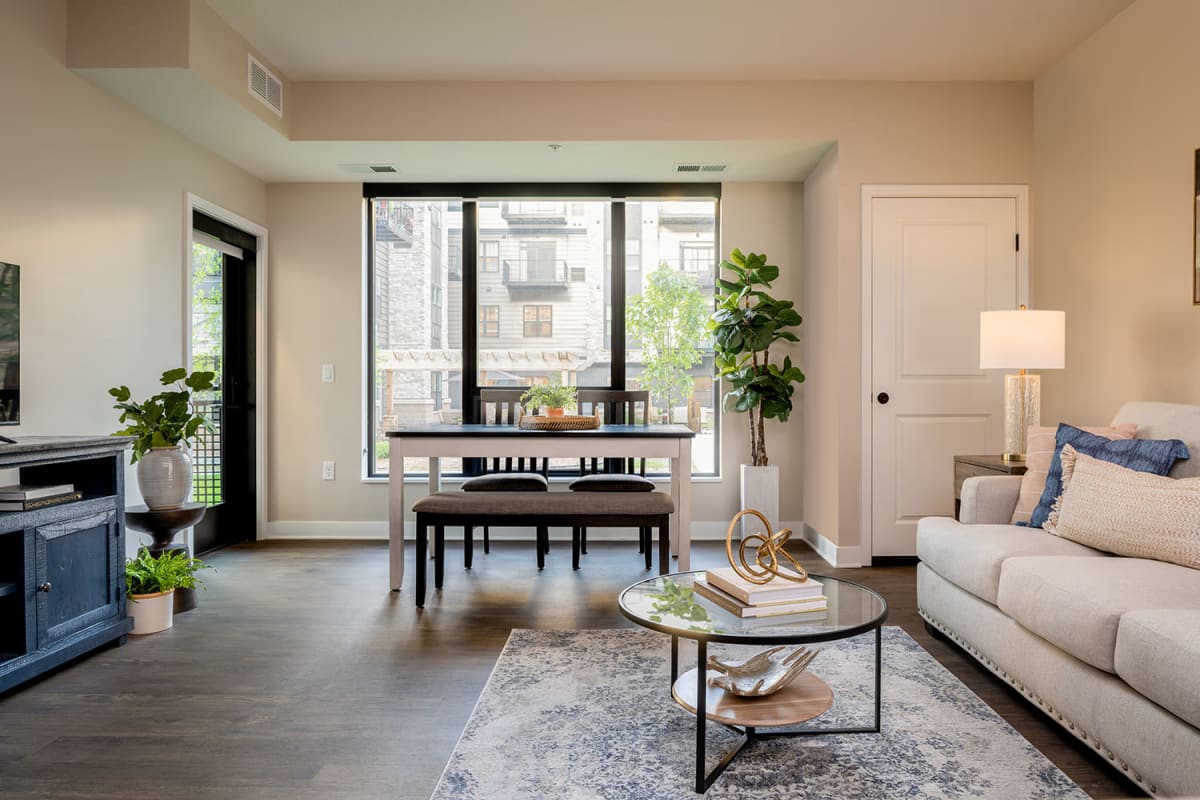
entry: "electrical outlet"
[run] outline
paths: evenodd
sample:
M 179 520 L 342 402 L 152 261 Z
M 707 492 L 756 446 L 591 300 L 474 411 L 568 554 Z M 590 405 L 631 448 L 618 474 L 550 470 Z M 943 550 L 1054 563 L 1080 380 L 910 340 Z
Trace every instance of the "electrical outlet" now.
M 335 380 L 334 364 L 322 364 L 322 383 L 333 383 Z
M 323 480 L 330 481 L 335 480 L 335 461 L 324 461 L 322 467 L 322 474 Z

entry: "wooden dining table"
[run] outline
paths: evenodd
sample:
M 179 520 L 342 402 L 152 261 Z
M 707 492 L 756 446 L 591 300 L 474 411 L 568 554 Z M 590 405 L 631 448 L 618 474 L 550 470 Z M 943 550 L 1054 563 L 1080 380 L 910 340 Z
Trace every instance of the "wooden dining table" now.
M 405 458 L 424 457 L 429 458 L 428 489 L 431 494 L 441 489 L 440 459 L 445 457 L 476 458 L 670 458 L 670 493 L 674 502 L 670 534 L 672 551 L 677 557 L 679 570 L 690 569 L 690 510 L 692 429 L 683 424 L 639 425 L 606 424 L 594 430 L 555 431 L 522 429 L 515 425 L 439 424 L 408 427 L 387 432 L 390 447 L 389 518 L 389 571 L 391 590 L 401 589 L 404 575 L 405 519 L 410 504 L 405 501 L 405 481 L 395 477 L 403 475 Z

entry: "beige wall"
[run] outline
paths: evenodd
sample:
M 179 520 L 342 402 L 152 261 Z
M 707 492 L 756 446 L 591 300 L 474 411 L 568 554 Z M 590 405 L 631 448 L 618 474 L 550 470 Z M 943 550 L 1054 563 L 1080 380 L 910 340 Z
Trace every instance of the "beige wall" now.
M 0 258 L 22 266 L 22 425 L 8 432 L 20 435 L 110 432 L 118 425 L 106 389 L 124 382 L 138 395 L 152 392 L 162 371 L 181 364 L 183 355 L 184 203 L 188 191 L 252 220 L 266 222 L 266 189 L 262 183 L 103 92 L 65 68 L 66 28 L 65 1 L 7 0 L 0 8 L 0 100 L 8 110 L 0 129 Z
M 1194 40 L 1200 29 L 1200 5 L 1190 0 L 1139 0 L 1035 82 L 1037 232 L 1033 254 L 1033 293 L 1037 307 L 1064 309 L 1067 315 L 1067 368 L 1043 375 L 1043 420 L 1094 424 L 1108 421 L 1121 403 L 1131 398 L 1200 403 L 1200 307 L 1192 306 L 1194 153 L 1200 142 L 1200 106 L 1195 101 L 1200 55 Z
M 862 83 L 858 82 L 676 83 L 423 83 L 331 84 L 298 82 L 294 87 L 289 133 L 296 139 L 495 140 L 686 140 L 696 137 L 693 110 L 702 106 L 725 110 L 707 119 L 702 134 L 708 139 L 792 139 L 804 142 L 836 140 L 836 155 L 821 180 L 821 197 L 809 231 L 819 244 L 803 255 L 803 271 L 820 273 L 804 286 L 803 308 L 806 330 L 820 335 L 812 364 L 801 363 L 811 381 L 801 391 L 803 413 L 799 430 L 785 434 L 785 448 L 772 444 L 774 459 L 789 445 L 808 454 L 802 470 L 798 460 L 787 466 L 784 519 L 803 510 L 802 496 L 813 508 L 809 526 L 854 558 L 860 540 L 861 401 L 861 366 L 860 191 L 863 183 L 1030 183 L 1033 169 L 1033 98 L 1031 85 L 1019 83 Z M 741 216 L 734 187 L 722 211 L 735 222 L 723 226 L 724 245 L 763 249 L 783 264 L 800 263 L 800 245 L 788 238 L 802 224 L 799 199 L 789 205 L 793 212 L 777 231 L 767 217 Z M 745 444 L 731 438 L 724 451 L 725 481 L 718 492 L 701 492 L 695 519 L 716 522 L 736 512 L 736 482 L 728 482 Z M 382 504 L 370 513 L 338 505 L 354 519 L 382 518 Z M 316 454 L 306 454 L 301 467 L 306 481 L 316 474 Z M 286 397 L 273 407 L 283 414 L 292 396 L 279 386 Z M 463 130 L 463 108 L 472 108 L 472 126 Z M 278 508 L 284 519 L 300 519 L 284 503 Z M 740 436 L 737 419 L 725 426 L 730 436 Z M 738 224 L 746 224 L 749 236 L 734 235 Z M 311 375 L 319 375 L 314 361 L 306 367 Z M 766 247 L 758 237 L 781 243 Z M 564 112 L 547 117 L 545 107 Z M 788 287 L 799 295 L 799 280 Z

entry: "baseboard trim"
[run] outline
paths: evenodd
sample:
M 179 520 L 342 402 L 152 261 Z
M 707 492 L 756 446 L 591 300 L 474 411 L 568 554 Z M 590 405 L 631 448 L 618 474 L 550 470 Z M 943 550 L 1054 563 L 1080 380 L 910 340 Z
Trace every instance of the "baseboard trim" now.
M 860 546 L 840 546 L 835 544 L 806 523 L 793 523 L 793 529 L 802 531 L 801 538 L 823 559 L 833 567 L 838 568 L 855 568 L 863 566 Z

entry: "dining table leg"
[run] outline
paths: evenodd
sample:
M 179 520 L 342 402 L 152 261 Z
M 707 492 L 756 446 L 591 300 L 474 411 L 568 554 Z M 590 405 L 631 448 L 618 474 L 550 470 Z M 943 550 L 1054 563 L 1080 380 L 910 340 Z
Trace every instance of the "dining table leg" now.
M 389 438 L 389 576 L 391 591 L 400 591 L 404 576 L 404 533 L 405 519 L 403 438 L 397 436 Z
M 690 520 L 691 502 L 691 438 L 681 437 L 679 441 L 679 452 L 677 457 L 671 459 L 671 476 L 672 496 L 675 506 L 675 512 L 672 516 L 672 538 L 673 550 L 678 558 L 678 570 L 685 571 L 690 570 L 690 552 L 691 524 Z

